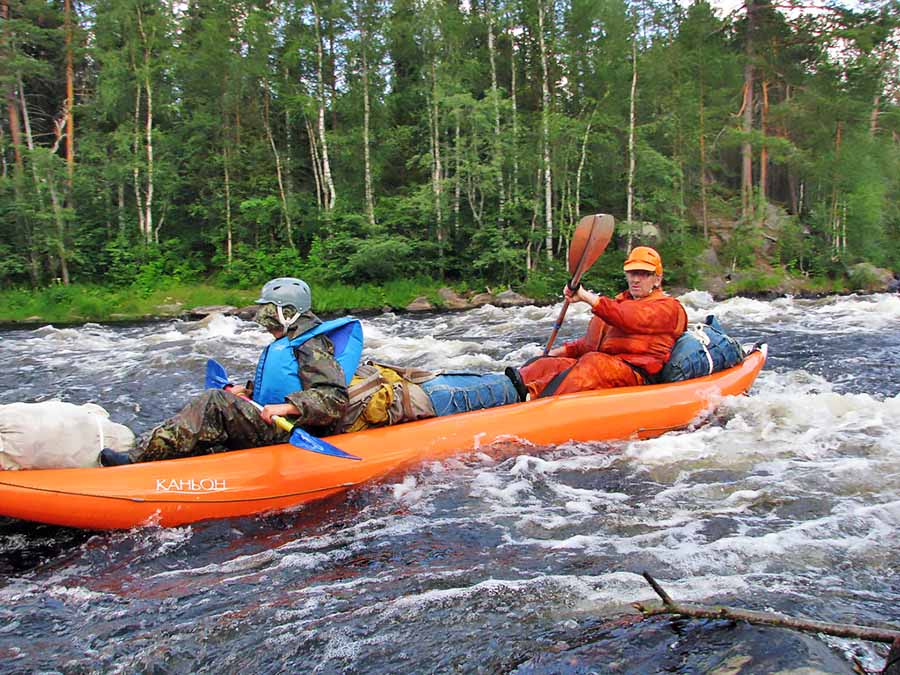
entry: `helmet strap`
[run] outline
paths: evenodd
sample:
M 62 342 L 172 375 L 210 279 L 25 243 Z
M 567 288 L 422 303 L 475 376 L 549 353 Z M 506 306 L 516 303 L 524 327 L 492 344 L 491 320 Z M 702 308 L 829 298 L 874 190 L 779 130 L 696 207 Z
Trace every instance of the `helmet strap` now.
M 282 306 L 278 305 L 276 306 L 278 319 L 285 331 L 287 331 L 299 318 L 301 313 L 296 310 L 294 316 L 289 319 L 285 319 L 282 309 Z

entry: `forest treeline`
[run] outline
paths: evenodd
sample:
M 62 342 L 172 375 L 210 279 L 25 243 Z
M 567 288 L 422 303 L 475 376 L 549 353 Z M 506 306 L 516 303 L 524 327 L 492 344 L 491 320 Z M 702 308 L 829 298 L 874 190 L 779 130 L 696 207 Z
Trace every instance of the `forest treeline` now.
M 688 5 L 650 0 L 1 0 L 3 113 L 0 141 L 0 287 L 37 287 L 75 282 L 119 287 L 210 279 L 226 285 L 252 286 L 273 275 L 293 274 L 324 282 L 381 282 L 418 276 L 508 285 L 563 268 L 571 228 L 585 213 L 606 212 L 617 217 L 617 244 L 659 242 L 669 270 L 687 284 L 714 258 L 727 269 L 779 269 L 816 276 L 838 275 L 859 260 L 900 270 L 900 4 L 895 0 L 811 8 L 751 0 L 725 16 L 701 0 Z

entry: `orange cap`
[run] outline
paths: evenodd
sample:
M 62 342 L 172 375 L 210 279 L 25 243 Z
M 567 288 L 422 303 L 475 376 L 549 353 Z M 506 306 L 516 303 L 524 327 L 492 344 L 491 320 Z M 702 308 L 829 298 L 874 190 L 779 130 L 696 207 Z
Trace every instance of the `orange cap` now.
M 659 254 L 655 249 L 644 246 L 638 246 L 631 251 L 623 267 L 624 271 L 641 270 L 653 272 L 657 275 L 662 275 L 663 269 L 661 258 Z

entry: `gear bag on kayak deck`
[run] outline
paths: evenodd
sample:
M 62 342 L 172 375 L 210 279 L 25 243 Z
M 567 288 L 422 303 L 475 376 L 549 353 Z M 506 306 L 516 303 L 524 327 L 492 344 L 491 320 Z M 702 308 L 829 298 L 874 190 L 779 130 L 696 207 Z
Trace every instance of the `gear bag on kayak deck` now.
M 135 438 L 130 429 L 109 419 L 109 413 L 99 405 L 89 403 L 80 405 L 54 400 L 34 403 L 15 403 L 0 405 L 0 470 L 33 469 L 83 468 L 98 466 L 98 454 L 105 447 L 127 452 L 132 446 Z
M 655 379 L 656 382 L 675 382 L 705 376 L 734 366 L 742 362 L 745 355 L 740 343 L 727 335 L 714 315 L 708 315 L 704 323 L 690 324 L 685 333 L 675 342 L 669 359 Z

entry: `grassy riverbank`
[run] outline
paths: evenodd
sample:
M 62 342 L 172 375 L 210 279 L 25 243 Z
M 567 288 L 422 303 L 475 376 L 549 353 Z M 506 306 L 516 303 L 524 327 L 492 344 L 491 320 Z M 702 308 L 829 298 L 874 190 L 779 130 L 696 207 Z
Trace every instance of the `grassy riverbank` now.
M 157 288 L 127 288 L 79 284 L 38 289 L 0 289 L 0 323 L 55 324 L 120 321 L 175 317 L 194 307 L 212 305 L 247 306 L 258 297 L 258 286 L 249 289 L 227 288 L 211 283 L 163 283 Z M 380 285 L 373 284 L 349 285 L 333 282 L 312 282 L 314 311 L 325 315 L 346 312 L 358 312 L 405 308 L 416 298 L 425 297 L 436 307 L 443 307 L 438 290 L 449 285 L 459 294 L 504 289 L 469 286 L 464 283 L 449 284 L 424 277 L 414 279 L 393 281 Z M 693 288 L 706 289 L 718 298 L 740 295 L 763 297 L 783 295 L 807 296 L 845 293 L 849 291 L 878 291 L 884 288 L 883 280 L 866 277 L 862 279 L 852 277 L 833 279 L 789 275 L 780 270 L 724 276 L 720 274 L 701 279 L 689 287 L 669 283 L 666 288 L 676 296 Z M 554 274 L 534 275 L 524 286 L 513 289 L 537 302 L 551 302 L 559 298 L 559 290 L 566 281 L 563 270 Z M 586 286 L 603 293 L 614 294 L 622 289 L 620 261 L 609 265 L 597 265 L 583 280 Z
M 193 307 L 211 305 L 229 305 L 240 307 L 251 304 L 258 297 L 259 289 L 231 289 L 203 283 L 190 284 L 169 284 L 162 288 L 146 291 L 77 284 L 39 289 L 16 289 L 0 291 L 0 323 L 69 323 L 121 321 L 148 318 L 174 317 Z M 405 307 L 418 297 L 425 296 L 436 306 L 441 306 L 438 290 L 447 284 L 424 278 L 391 282 L 383 285 L 313 284 L 313 310 L 323 314 Z M 455 291 L 466 292 L 467 287 L 455 285 Z M 538 295 L 543 293 L 535 287 Z

